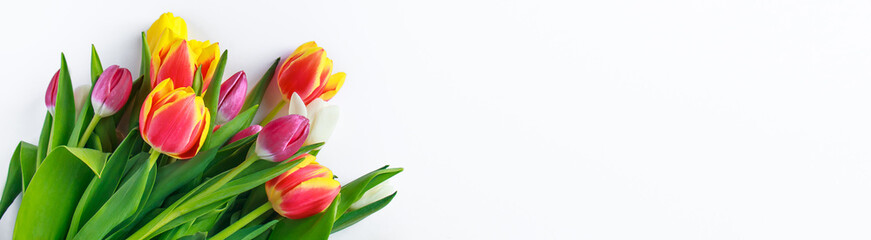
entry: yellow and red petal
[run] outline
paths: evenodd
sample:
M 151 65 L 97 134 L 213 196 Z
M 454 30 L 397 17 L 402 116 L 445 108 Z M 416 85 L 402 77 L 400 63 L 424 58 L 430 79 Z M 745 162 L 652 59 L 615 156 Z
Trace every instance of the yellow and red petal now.
M 330 76 L 329 80 L 327 82 L 323 92 L 320 97 L 322 99 L 325 101 L 328 101 L 336 95 L 343 85 L 346 77 L 346 75 L 343 71 Z
M 189 48 L 185 41 L 182 41 L 172 47 L 166 56 L 159 64 L 159 69 L 156 70 L 156 75 L 152 76 L 152 80 L 160 79 L 164 79 L 168 78 L 172 79 L 176 87 L 188 87 L 192 85 L 195 68 L 193 61 L 192 63 L 191 54 Z M 155 86 L 158 82 L 152 81 L 152 86 Z M 155 65 L 153 61 L 152 66 Z
M 340 186 L 339 182 L 331 178 L 313 178 L 301 183 L 296 187 L 285 193 L 282 201 L 277 208 L 281 209 L 281 214 L 286 217 L 292 219 L 302 219 L 324 211 L 333 201 L 340 191 Z

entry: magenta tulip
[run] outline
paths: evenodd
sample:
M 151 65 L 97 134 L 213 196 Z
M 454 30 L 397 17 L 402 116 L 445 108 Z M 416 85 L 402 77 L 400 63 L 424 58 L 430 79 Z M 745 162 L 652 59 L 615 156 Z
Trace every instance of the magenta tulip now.
M 51 80 L 49 85 L 46 91 L 45 100 L 45 104 L 49 112 L 53 115 L 54 115 L 55 108 L 56 102 L 58 83 L 59 73 L 59 69 L 54 75 Z
M 221 85 L 217 108 L 217 119 L 218 123 L 225 123 L 231 120 L 236 116 L 237 116 L 244 104 L 247 90 L 247 78 L 244 71 L 239 71 L 233 75 Z
M 280 162 L 286 160 L 297 152 L 301 148 L 309 133 L 309 120 L 303 116 L 294 114 L 278 118 L 271 121 L 261 130 L 256 142 L 256 147 L 255 151 L 259 158 L 276 162 Z
M 121 68 L 116 65 L 112 65 L 105 70 L 100 76 L 95 84 L 91 94 L 91 103 L 94 109 L 94 113 L 102 117 L 111 116 L 120 110 L 128 100 L 132 85 L 132 76 L 129 70 L 125 68 Z

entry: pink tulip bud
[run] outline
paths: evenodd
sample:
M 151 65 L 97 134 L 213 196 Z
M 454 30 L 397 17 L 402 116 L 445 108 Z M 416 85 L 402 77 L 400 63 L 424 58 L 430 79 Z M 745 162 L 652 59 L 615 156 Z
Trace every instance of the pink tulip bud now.
M 278 162 L 284 161 L 293 155 L 301 148 L 309 133 L 309 120 L 303 116 L 294 114 L 278 118 L 271 121 L 264 127 L 257 138 L 255 153 L 262 159 Z
M 220 123 L 225 123 L 231 120 L 236 116 L 237 116 L 244 104 L 247 90 L 247 77 L 244 71 L 239 71 L 233 75 L 221 85 L 217 108 L 217 121 Z
M 262 129 L 263 128 L 259 125 L 253 125 L 246 128 L 239 132 L 230 139 L 229 142 L 230 143 L 234 142 L 253 135 L 259 133 Z
M 96 82 L 91 94 L 91 103 L 94 109 L 94 113 L 102 117 L 111 116 L 121 109 L 127 101 L 132 87 L 132 77 L 130 71 L 125 68 L 121 68 L 116 65 L 112 65 L 105 70 L 100 76 Z
M 265 185 L 265 189 L 269 200 L 274 210 L 282 216 L 292 219 L 300 219 L 312 216 L 323 211 L 329 206 L 339 193 L 341 188 L 339 182 L 333 179 L 333 175 L 331 171 L 322 165 L 315 163 L 311 163 L 299 168 L 295 168 L 269 181 Z M 308 155 L 304 158 L 314 158 L 312 155 Z
M 49 112 L 53 115 L 54 115 L 57 93 L 59 73 L 59 69 L 54 75 L 51 80 L 49 85 L 46 91 L 45 100 L 45 104 Z

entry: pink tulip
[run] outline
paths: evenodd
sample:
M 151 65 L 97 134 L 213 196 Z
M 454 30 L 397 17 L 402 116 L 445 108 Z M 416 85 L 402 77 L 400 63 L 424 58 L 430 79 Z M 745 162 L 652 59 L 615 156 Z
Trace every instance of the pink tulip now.
M 255 153 L 262 159 L 269 160 L 275 162 L 280 162 L 286 160 L 297 152 L 301 148 L 309 133 L 309 120 L 303 116 L 294 114 L 275 119 L 268 123 L 261 131 L 257 139 Z
M 49 85 L 46 91 L 45 100 L 45 104 L 49 112 L 53 115 L 54 115 L 55 108 L 56 102 L 58 83 L 59 73 L 59 69 L 54 75 L 51 80 Z
M 189 159 L 196 155 L 202 146 L 207 136 L 210 125 L 209 111 L 204 105 L 202 98 L 196 95 L 193 89 L 189 87 L 175 88 L 172 81 L 168 79 L 162 82 L 146 97 L 141 109 L 139 124 L 143 139 L 157 151 L 178 159 Z
M 217 121 L 220 123 L 225 123 L 231 120 L 236 116 L 237 116 L 244 104 L 247 90 L 247 78 L 244 71 L 239 71 L 233 75 L 221 85 L 217 108 Z
M 130 71 L 125 68 L 121 68 L 116 65 L 112 65 L 103 72 L 98 79 L 91 93 L 91 103 L 94 109 L 94 113 L 102 117 L 111 116 L 121 109 L 127 101 L 132 87 L 132 77 Z

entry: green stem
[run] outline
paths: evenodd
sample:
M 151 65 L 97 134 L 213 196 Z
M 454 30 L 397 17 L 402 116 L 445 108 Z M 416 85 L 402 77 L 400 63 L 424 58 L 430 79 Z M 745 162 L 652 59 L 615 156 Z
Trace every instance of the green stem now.
M 234 168 L 212 185 L 188 199 L 174 203 L 150 221 L 127 239 L 146 239 L 156 231 L 176 218 L 188 213 L 188 211 L 195 210 L 187 205 L 196 204 L 213 192 L 217 190 L 231 180 L 242 171 L 254 162 L 259 159 L 254 151 L 254 146 L 252 146 L 247 157 L 241 164 Z
M 234 223 L 227 227 L 223 230 L 212 237 L 208 240 L 221 240 L 225 239 L 231 235 L 245 226 L 253 220 L 265 213 L 272 208 L 270 201 L 262 205 Z
M 279 111 L 283 109 L 283 107 L 287 104 L 286 100 L 281 100 L 269 113 L 261 122 L 259 125 L 264 126 L 269 122 L 277 115 Z
M 84 147 L 93 131 L 99 122 L 101 118 L 98 114 L 94 114 L 93 118 L 90 121 L 85 131 L 83 136 L 80 139 L 77 145 L 78 148 Z

